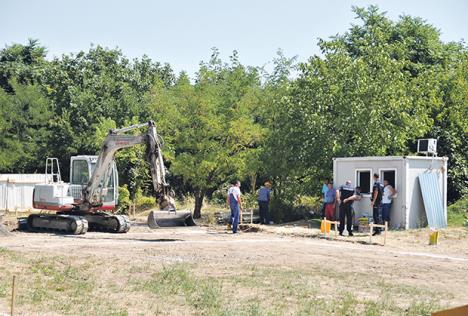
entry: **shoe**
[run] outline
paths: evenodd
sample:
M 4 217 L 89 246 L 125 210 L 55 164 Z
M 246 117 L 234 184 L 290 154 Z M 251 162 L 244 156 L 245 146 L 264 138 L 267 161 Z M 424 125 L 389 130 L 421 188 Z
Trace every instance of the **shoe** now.
M 354 236 L 352 232 L 349 232 L 348 236 Z

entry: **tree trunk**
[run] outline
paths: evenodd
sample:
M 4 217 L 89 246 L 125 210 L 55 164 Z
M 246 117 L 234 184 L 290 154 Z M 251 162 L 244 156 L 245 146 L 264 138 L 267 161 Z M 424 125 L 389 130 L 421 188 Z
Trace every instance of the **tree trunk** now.
M 257 178 L 256 174 L 252 174 L 254 175 L 251 175 L 251 193 L 254 194 L 256 193 L 256 182 Z
M 195 197 L 195 206 L 193 216 L 196 220 L 197 219 L 201 218 L 201 210 L 203 203 L 204 196 L 205 194 L 204 190 L 196 190 L 194 195 Z

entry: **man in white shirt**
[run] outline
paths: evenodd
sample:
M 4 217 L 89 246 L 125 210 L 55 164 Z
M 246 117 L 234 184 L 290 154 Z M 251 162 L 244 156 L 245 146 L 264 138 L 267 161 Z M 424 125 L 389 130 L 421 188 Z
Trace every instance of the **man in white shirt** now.
M 240 212 L 243 208 L 242 209 L 241 194 L 240 188 L 241 184 L 238 180 L 231 184 L 233 185 L 228 189 L 227 200 L 227 204 L 229 205 L 231 212 L 231 216 L 232 230 L 234 234 L 237 233 L 238 226 L 239 222 Z
M 390 222 L 390 212 L 392 204 L 392 200 L 395 194 L 396 194 L 396 190 L 389 184 L 388 180 L 384 180 L 383 183 L 384 185 L 381 204 L 382 214 L 382 221 L 385 222 Z

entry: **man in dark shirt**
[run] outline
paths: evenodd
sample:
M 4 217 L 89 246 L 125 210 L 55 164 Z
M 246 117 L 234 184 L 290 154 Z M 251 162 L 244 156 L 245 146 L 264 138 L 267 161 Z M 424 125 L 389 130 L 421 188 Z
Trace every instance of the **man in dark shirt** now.
M 339 233 L 341 237 L 343 234 L 346 218 L 346 226 L 349 236 L 353 236 L 352 230 L 353 218 L 353 213 L 352 204 L 357 200 L 361 200 L 360 189 L 358 186 L 355 190 L 351 185 L 351 181 L 347 179 L 346 184 L 341 186 L 337 192 L 337 200 L 340 204 L 339 213 L 340 224 L 339 227 Z
M 260 224 L 268 224 L 270 223 L 269 212 L 269 207 L 271 188 L 271 184 L 269 181 L 265 181 L 264 186 L 262 186 L 258 192 L 258 200 L 260 220 Z
M 373 210 L 373 222 L 376 224 L 381 224 L 380 215 L 380 210 L 382 198 L 383 186 L 379 181 L 379 175 L 375 172 L 373 176 L 374 180 L 373 189 L 371 199 L 371 206 Z M 381 231 L 380 227 L 376 227 L 375 226 L 373 235 L 381 234 L 380 233 Z

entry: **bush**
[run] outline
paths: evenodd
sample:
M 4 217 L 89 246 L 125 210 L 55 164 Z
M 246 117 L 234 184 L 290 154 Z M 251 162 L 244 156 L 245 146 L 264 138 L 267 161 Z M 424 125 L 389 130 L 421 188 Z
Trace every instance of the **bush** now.
M 257 193 L 246 193 L 242 195 L 242 201 L 244 208 L 249 209 L 251 208 L 255 209 L 257 208 L 258 210 Z
M 291 203 L 287 203 L 281 200 L 277 199 L 272 199 L 270 206 L 271 211 L 270 212 L 271 219 L 276 223 L 288 222 L 295 221 L 307 218 L 309 214 L 310 209 L 302 205 L 296 206 Z
M 137 196 L 136 199 L 136 206 L 139 211 L 142 211 L 155 208 L 156 206 L 156 200 L 154 197 L 142 196 L 144 195 L 140 196 Z
M 215 190 L 212 194 L 210 201 L 211 203 L 219 205 L 225 205 L 226 201 L 226 197 L 228 189 L 229 189 L 230 185 L 229 183 L 224 183 Z
M 468 197 L 465 197 L 448 206 L 448 210 L 447 214 L 448 220 L 448 225 L 451 226 L 468 226 Z
M 128 214 L 129 209 L 131 204 L 130 195 L 127 185 L 124 185 L 119 187 L 119 195 L 118 202 L 117 213 L 122 214 Z

